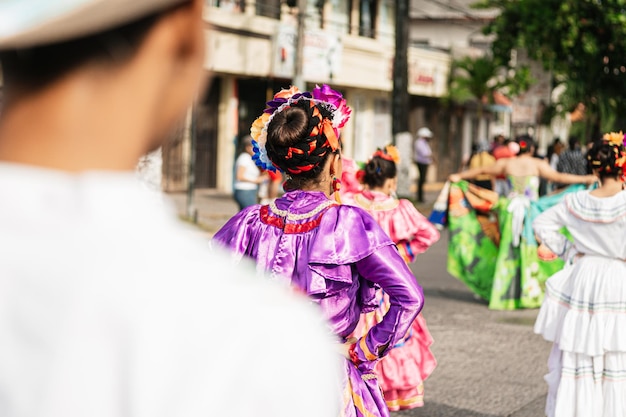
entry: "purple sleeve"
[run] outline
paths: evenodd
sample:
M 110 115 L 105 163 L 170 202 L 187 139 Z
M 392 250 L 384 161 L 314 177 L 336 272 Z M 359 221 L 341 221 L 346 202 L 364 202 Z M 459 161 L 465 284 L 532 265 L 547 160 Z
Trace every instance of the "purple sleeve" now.
M 253 257 L 257 244 L 251 236 L 252 232 L 257 229 L 260 223 L 259 214 L 259 205 L 255 205 L 246 208 L 235 215 L 215 234 L 212 240 L 221 246 L 236 254 L 239 259 L 243 256 L 249 256 Z
M 363 361 L 371 361 L 383 356 L 390 346 L 394 346 L 396 342 L 405 336 L 415 318 L 423 308 L 423 294 L 422 289 L 404 261 L 393 246 L 384 246 L 356 263 L 356 267 L 359 274 L 366 279 L 379 285 L 389 297 L 390 307 L 380 323 L 374 326 L 358 343 L 356 349 L 359 358 Z

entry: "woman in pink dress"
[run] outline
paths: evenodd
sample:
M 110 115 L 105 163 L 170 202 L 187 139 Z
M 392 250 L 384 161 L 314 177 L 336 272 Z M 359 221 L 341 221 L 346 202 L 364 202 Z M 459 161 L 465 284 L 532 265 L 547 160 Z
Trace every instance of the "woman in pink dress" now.
M 342 203 L 360 207 L 368 211 L 395 243 L 401 255 L 407 264 L 413 262 L 418 254 L 422 253 L 440 238 L 438 231 L 414 206 L 409 200 L 396 198 L 398 153 L 396 148 L 389 146 L 373 155 L 359 175 L 365 187 L 361 192 L 342 194 Z M 436 361 L 430 349 L 433 340 L 428 330 L 423 317 L 420 313 L 414 321 L 408 333 L 394 347 L 385 358 L 377 364 L 376 369 L 386 402 L 391 411 L 414 408 L 423 406 L 424 381 L 433 371 L 436 365 Z M 380 289 L 378 293 L 379 309 L 363 315 L 354 333 L 355 338 L 365 334 L 382 319 L 389 306 L 388 296 Z

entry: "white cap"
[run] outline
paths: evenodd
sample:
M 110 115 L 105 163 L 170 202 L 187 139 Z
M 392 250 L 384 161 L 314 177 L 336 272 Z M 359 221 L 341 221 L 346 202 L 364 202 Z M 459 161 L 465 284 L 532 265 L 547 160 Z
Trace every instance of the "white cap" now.
M 417 133 L 417 137 L 427 138 L 431 138 L 433 137 L 433 133 L 430 129 L 426 127 L 421 127 L 423 128 L 418 129 Z
M 181 3 L 185 0 L 0 0 L 0 49 L 17 49 L 63 41 L 89 35 L 131 22 L 175 4 Z

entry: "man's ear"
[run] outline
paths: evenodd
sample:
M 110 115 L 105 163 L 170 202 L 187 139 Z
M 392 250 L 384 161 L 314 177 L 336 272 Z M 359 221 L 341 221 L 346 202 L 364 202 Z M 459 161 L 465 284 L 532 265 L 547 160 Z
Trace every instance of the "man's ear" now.
M 135 59 L 136 76 L 139 83 L 146 77 L 146 72 L 149 71 L 154 95 L 153 100 L 152 135 L 156 144 L 160 145 L 164 131 L 169 131 L 176 122 L 182 119 L 189 106 L 205 88 L 207 77 L 203 66 L 205 53 L 205 26 L 202 13 L 203 9 L 203 0 L 192 0 L 163 13 L 147 35 Z
M 175 33 L 178 42 L 175 46 L 173 51 L 176 57 L 183 61 L 196 60 L 200 55 L 203 59 L 205 50 L 204 33 L 204 23 L 202 15 L 203 9 L 203 0 L 193 0 L 188 3 L 181 6 L 169 17 L 173 20 L 171 28 Z
M 181 64 L 188 64 L 190 60 L 196 62 L 200 59 L 204 59 L 204 24 L 202 15 L 203 5 L 202 0 L 192 0 L 174 8 L 163 15 L 156 24 L 146 41 L 154 43 L 174 59 L 174 62 Z

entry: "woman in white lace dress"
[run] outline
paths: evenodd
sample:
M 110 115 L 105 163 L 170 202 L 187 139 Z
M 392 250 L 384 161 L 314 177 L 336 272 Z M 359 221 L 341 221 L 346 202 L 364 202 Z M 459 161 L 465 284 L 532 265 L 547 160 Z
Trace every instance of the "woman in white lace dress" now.
M 566 259 L 566 266 L 547 281 L 545 298 L 535 325 L 535 332 L 554 343 L 548 362 L 548 373 L 545 378 L 549 387 L 546 415 L 561 417 L 626 417 L 626 194 L 623 190 L 622 174 L 626 159 L 624 135 L 620 134 L 608 134 L 591 149 L 587 160 L 602 184 L 593 191 L 582 191 L 567 195 L 562 202 L 537 217 L 533 224 L 537 237 L 554 252 Z M 560 232 L 565 226 L 573 239 L 569 240 Z

